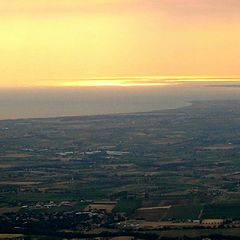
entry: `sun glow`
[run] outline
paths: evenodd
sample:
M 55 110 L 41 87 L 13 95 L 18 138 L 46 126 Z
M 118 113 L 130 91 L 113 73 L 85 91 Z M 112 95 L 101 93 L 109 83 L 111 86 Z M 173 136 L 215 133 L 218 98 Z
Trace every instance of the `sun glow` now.
M 219 1 L 199 0 L 88 0 L 81 1 L 71 0 L 43 0 L 39 1 L 27 0 L 0 0 L 0 88 L 32 87 L 97 86 L 164 86 L 171 83 L 191 81 L 239 81 L 234 78 L 226 76 L 239 76 L 240 54 L 240 0 L 223 0 Z
M 128 76 L 126 77 L 110 77 L 88 78 L 68 81 L 60 80 L 61 83 L 56 86 L 63 87 L 103 87 L 107 86 L 114 87 L 124 87 L 147 86 L 166 86 L 183 83 L 187 82 L 191 83 L 202 82 L 240 82 L 240 77 L 228 77 L 196 76 Z M 54 82 L 56 83 L 56 79 Z
M 65 82 L 61 84 L 60 85 L 60 86 L 67 87 L 109 87 L 125 87 L 144 86 L 163 86 L 170 85 L 167 83 L 159 82 L 153 83 L 155 82 L 132 82 L 128 80 L 102 80 L 98 79 L 100 80 L 85 80 L 75 81 Z

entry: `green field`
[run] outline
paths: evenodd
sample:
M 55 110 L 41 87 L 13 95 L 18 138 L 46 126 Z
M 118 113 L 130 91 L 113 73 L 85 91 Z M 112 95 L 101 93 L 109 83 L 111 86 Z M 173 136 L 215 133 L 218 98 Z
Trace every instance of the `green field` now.
M 207 205 L 204 207 L 203 216 L 201 217 L 206 218 L 239 218 L 240 216 L 240 203 L 226 203 L 220 204 L 222 203 L 218 204 Z
M 113 212 L 124 212 L 130 214 L 134 212 L 135 210 L 141 206 L 141 201 L 137 200 L 125 200 L 121 201 L 117 204 L 113 210 Z
M 186 236 L 192 238 L 201 237 L 208 237 L 212 235 L 230 236 L 239 237 L 240 237 L 240 229 L 238 228 L 234 228 L 236 229 L 193 229 L 175 230 L 171 230 L 161 231 L 160 235 L 163 237 L 174 238 L 179 237 L 183 238 L 182 237 Z
M 180 219 L 184 220 L 191 219 L 198 219 L 198 217 L 202 208 L 202 205 L 178 205 L 180 206 L 175 206 L 171 207 L 166 217 L 166 219 Z

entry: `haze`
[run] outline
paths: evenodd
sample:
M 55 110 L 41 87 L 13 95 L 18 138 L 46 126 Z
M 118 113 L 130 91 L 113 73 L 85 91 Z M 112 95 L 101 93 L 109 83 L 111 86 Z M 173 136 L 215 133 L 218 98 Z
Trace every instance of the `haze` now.
M 239 85 L 213 83 L 209 88 L 210 83 L 186 83 L 184 84 L 177 84 L 166 86 L 150 86 L 146 87 L 140 86 L 120 88 L 122 87 L 105 87 L 97 88 L 93 87 L 85 88 L 54 88 L 28 89 L 8 90 L 4 89 L 0 90 L 0 119 L 31 118 L 65 116 L 76 116 L 121 113 L 146 112 L 155 110 L 173 109 L 189 105 L 192 101 L 201 100 L 240 100 L 240 92 Z
M 72 0 L 43 0 L 39 1 L 25 0 L 1 0 L 0 7 L 0 88 L 12 87 L 63 86 L 73 86 L 100 85 L 132 85 L 132 79 L 123 82 L 118 80 L 117 77 L 166 76 L 193 76 L 193 81 L 197 76 L 234 77 L 239 77 L 240 53 L 240 2 L 236 0 L 146 0 L 86 0 L 82 1 Z M 149 79 L 143 78 L 139 83 L 138 78 L 133 83 L 144 85 L 149 83 Z M 151 81 L 152 85 L 156 80 L 158 86 L 162 77 Z

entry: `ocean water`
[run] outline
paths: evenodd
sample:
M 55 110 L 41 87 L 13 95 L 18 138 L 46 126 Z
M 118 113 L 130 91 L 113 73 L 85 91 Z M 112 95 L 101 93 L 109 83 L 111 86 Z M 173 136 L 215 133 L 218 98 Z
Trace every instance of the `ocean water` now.
M 94 115 L 103 114 L 120 113 L 143 112 L 155 110 L 160 110 L 177 108 L 189 105 L 191 101 L 214 100 L 240 100 L 240 85 L 231 85 L 227 87 L 221 83 L 184 83 L 158 87 L 109 87 L 87 88 L 67 88 L 17 89 L 0 90 L 0 119 L 38 118 L 65 116 L 73 116 Z

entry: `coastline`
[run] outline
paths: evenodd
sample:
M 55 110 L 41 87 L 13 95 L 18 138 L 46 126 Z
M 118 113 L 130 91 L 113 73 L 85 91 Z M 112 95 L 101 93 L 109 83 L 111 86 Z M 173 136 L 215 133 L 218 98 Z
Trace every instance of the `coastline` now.
M 154 114 L 167 112 L 179 110 L 191 107 L 193 107 L 200 103 L 214 103 L 218 104 L 221 103 L 236 102 L 240 102 L 240 100 L 230 100 L 232 99 L 226 100 L 221 99 L 217 100 L 198 100 L 186 101 L 184 105 L 183 103 L 182 106 L 178 106 L 170 108 L 168 107 L 160 109 L 155 109 L 147 111 L 140 111 L 112 112 L 100 114 L 96 113 L 97 114 L 85 114 L 79 115 L 75 114 L 71 115 L 64 115 L 44 117 L 29 117 L 9 118 L 0 118 L 0 122 L 4 122 L 25 121 L 27 120 L 32 121 L 37 120 L 58 119 L 66 119 L 71 118 L 88 119 L 101 118 L 119 116 L 139 115 Z
M 203 100 L 189 101 L 185 103 L 185 105 L 173 108 L 168 108 L 156 110 L 143 111 L 129 112 L 110 113 L 102 114 L 96 114 L 76 115 L 66 115 L 60 116 L 46 117 L 20 118 L 12 118 L 0 119 L 0 122 L 5 122 L 24 121 L 28 120 L 30 121 L 43 120 L 52 119 L 50 120 L 57 119 L 62 119 L 60 120 L 75 118 L 87 120 L 85 119 L 92 119 L 96 118 L 99 119 L 107 117 L 123 116 L 138 115 L 154 114 L 163 113 L 168 113 L 177 110 L 179 110 L 191 107 L 197 106 L 197 104 L 206 103 L 212 103 L 216 104 L 226 102 L 240 102 L 240 100 L 224 100 L 218 99 L 220 100 Z
M 170 108 L 155 109 L 147 111 L 125 112 L 119 112 L 113 113 L 115 112 L 110 113 L 98 114 L 94 114 L 72 115 L 53 116 L 45 117 L 33 117 L 27 118 L 29 117 L 11 118 L 5 118 L 1 119 L 0 117 L 0 122 L 7 121 L 15 121 L 34 120 L 55 119 L 72 118 L 89 118 L 96 117 L 96 118 L 100 117 L 113 116 L 130 115 L 134 115 L 151 113 L 167 111 L 175 110 L 183 108 L 192 106 L 192 102 L 190 101 L 191 102 L 187 102 L 182 106 Z

